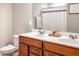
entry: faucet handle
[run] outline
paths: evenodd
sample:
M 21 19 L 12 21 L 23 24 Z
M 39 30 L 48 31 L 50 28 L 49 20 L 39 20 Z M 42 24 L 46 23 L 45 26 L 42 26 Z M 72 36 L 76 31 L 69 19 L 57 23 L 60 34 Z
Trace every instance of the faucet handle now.
M 69 36 L 71 39 L 75 39 L 74 35 L 69 34 Z
M 75 39 L 78 39 L 79 38 L 78 35 L 75 35 Z
M 72 39 L 78 39 L 78 35 L 71 35 L 70 33 L 69 37 Z
M 39 30 L 40 35 L 41 34 L 44 34 L 46 32 L 43 30 Z

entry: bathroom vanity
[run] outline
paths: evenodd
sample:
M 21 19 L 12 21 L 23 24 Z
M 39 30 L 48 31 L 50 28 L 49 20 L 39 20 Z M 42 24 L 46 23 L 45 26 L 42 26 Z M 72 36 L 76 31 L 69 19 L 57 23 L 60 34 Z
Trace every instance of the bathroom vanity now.
M 25 34 L 21 34 L 19 37 L 19 44 L 20 42 L 19 51 L 19 56 L 79 56 L 79 44 L 68 43 L 66 42 L 62 42 L 56 37 L 50 37 L 46 35 L 37 35 L 33 33 L 23 33 Z

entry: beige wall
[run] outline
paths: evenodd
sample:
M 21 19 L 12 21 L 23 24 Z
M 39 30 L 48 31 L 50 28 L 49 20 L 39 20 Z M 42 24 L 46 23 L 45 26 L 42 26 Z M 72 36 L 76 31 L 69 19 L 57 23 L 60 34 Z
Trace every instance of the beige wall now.
M 67 13 L 67 31 L 70 32 L 78 32 L 79 34 L 79 14 L 71 14 Z M 70 10 L 68 8 L 66 9 Z M 68 7 L 68 5 L 66 6 Z
M 7 3 L 8 4 L 2 4 L 4 3 L 0 4 L 0 47 L 4 46 L 5 45 L 11 41 L 12 37 L 12 5 Z
M 32 20 L 32 4 L 30 3 L 15 3 L 17 4 L 13 4 L 13 34 L 25 33 L 26 32 L 31 31 L 32 26 L 29 25 L 29 20 Z
M 7 44 L 8 43 L 9 43 L 13 42 L 12 38 L 13 40 L 13 34 L 17 34 L 25 32 L 31 31 L 31 30 L 33 27 L 33 25 L 29 25 L 29 20 L 33 21 L 32 20 L 32 4 L 30 3 L 31 4 L 25 3 L 21 3 L 13 4 L 3 3 L 5 4 L 0 4 L 0 47 L 1 47 Z

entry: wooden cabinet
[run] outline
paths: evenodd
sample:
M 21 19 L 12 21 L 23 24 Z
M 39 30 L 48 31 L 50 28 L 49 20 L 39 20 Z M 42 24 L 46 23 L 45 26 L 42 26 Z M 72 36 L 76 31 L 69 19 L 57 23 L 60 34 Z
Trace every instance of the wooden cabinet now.
M 19 53 L 20 56 L 28 56 L 28 46 L 22 43 L 20 43 L 20 47 L 18 48 L 20 48 Z
M 19 55 L 26 56 L 30 55 L 29 56 L 35 55 L 33 56 L 42 56 L 42 41 L 40 41 L 36 39 L 26 37 L 20 36 L 19 40 L 20 39 L 19 41 L 20 43 Z
M 61 56 L 58 54 L 46 51 L 44 51 L 44 56 Z
M 53 43 L 37 40 L 39 39 L 36 39 L 28 37 L 20 36 L 19 40 L 20 38 L 19 43 L 20 41 L 19 55 L 22 56 L 79 56 L 79 49 L 77 48 L 75 48 L 63 45 Z
M 44 49 L 49 51 L 53 52 L 66 56 L 79 56 L 79 49 L 68 47 L 62 45 L 54 44 L 46 42 L 44 42 Z
M 42 48 L 42 41 L 40 41 L 36 39 L 26 37 L 20 36 L 20 42 L 27 44 L 31 46 L 36 46 L 34 47 Z

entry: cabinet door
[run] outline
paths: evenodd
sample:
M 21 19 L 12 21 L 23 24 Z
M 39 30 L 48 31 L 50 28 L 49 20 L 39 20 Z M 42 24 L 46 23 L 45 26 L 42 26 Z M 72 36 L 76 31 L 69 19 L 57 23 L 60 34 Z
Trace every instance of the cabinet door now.
M 22 43 L 20 43 L 19 54 L 21 56 L 28 56 L 28 46 Z
M 36 55 L 37 56 L 42 56 L 42 49 L 38 49 L 40 48 L 30 46 L 29 52 Z
M 58 54 L 46 51 L 44 51 L 44 56 L 61 56 L 59 55 Z
M 54 44 L 46 42 L 44 42 L 44 50 L 51 51 L 49 52 L 53 52 L 66 56 L 79 56 L 79 49 L 75 48 L 68 47 L 63 45 Z

